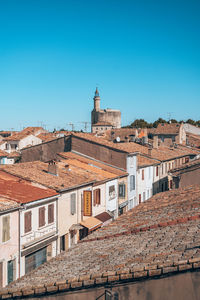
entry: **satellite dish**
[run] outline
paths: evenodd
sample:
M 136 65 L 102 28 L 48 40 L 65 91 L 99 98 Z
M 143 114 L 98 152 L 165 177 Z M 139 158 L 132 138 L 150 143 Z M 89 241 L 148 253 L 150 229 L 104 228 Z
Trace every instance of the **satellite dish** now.
M 116 138 L 116 142 L 120 143 L 118 142 L 120 142 L 120 137 L 118 135 Z

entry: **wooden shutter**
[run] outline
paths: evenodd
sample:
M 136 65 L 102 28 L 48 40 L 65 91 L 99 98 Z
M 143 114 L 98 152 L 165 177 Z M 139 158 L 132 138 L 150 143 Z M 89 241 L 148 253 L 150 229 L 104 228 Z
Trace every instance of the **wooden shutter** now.
M 96 189 L 96 204 L 99 205 L 101 204 L 100 201 L 101 203 L 100 198 L 100 189 Z
M 76 194 L 74 193 L 72 194 L 71 194 L 70 198 L 71 196 L 71 213 L 73 216 L 76 212 Z
M 158 176 L 158 165 L 156 168 L 156 176 Z
M 144 180 L 144 168 L 142 171 L 142 180 Z
M 139 194 L 139 205 L 141 202 L 141 194 Z
M 32 221 L 31 223 L 32 219 L 31 221 L 32 217 L 32 213 L 30 210 L 28 213 L 27 211 L 24 215 L 24 232 L 26 233 L 31 231 L 32 229 Z
M 54 221 L 54 204 L 50 204 L 49 206 L 48 204 L 48 223 L 53 223 Z
M 2 236 L 2 242 L 5 242 L 9 240 L 10 238 L 10 216 L 8 215 L 9 216 L 5 216 L 3 217 L 3 221 Z
M 45 225 L 45 207 L 40 207 L 39 210 L 39 227 L 41 227 Z
M 96 191 L 98 190 L 94 190 L 93 193 L 93 204 L 95 207 L 97 203 L 96 202 L 97 195 Z

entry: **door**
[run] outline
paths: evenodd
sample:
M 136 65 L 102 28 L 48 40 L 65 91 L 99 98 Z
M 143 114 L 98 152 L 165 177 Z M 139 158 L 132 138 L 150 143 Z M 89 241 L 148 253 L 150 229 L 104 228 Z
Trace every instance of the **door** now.
M 7 263 L 7 282 L 8 284 L 12 282 L 13 280 L 13 274 L 14 268 L 14 264 L 13 260 L 9 261 Z

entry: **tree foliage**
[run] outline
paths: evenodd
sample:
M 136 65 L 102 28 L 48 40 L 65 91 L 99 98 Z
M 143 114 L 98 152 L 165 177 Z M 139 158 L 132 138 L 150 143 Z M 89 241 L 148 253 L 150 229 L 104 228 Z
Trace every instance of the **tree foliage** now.
M 129 125 L 123 127 L 126 128 L 155 128 L 161 123 L 181 123 L 188 123 L 195 126 L 199 126 L 200 128 L 200 120 L 196 121 L 191 119 L 186 120 L 188 121 L 184 121 L 182 120 L 178 121 L 175 119 L 171 119 L 170 121 L 166 121 L 166 120 L 160 117 L 155 121 L 153 123 L 149 123 L 145 120 L 143 119 L 137 119 Z

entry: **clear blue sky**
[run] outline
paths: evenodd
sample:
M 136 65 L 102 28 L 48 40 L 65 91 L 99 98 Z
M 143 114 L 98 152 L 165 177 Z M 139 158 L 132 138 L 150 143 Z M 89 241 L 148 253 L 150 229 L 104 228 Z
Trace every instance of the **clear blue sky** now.
M 14 128 L 19 130 L 23 126 L 33 125 L 37 126 L 40 121 L 47 125 L 48 130 L 57 127 L 65 127 L 68 122 L 75 122 L 75 129 L 81 128 L 79 122 L 90 121 L 90 114 L 93 107 L 93 97 L 96 85 L 98 85 L 101 98 L 101 107 L 120 109 L 122 113 L 122 122 L 124 126 L 137 118 L 143 118 L 150 122 L 160 117 L 167 118 L 170 112 L 172 118 L 183 119 L 191 118 L 200 120 L 200 0 L 169 0 L 165 1 L 141 0 L 45 0 L 0 0 L 0 98 L 1 108 L 0 129 Z

